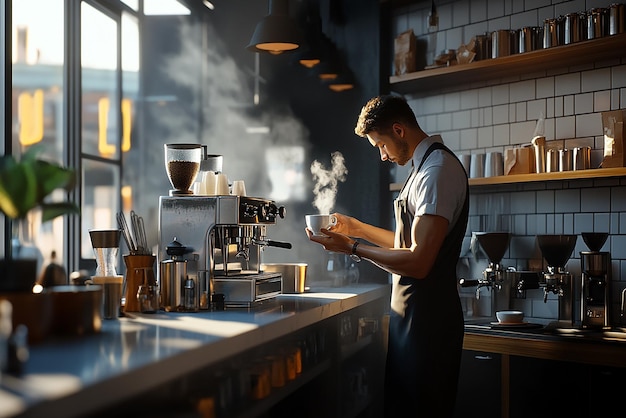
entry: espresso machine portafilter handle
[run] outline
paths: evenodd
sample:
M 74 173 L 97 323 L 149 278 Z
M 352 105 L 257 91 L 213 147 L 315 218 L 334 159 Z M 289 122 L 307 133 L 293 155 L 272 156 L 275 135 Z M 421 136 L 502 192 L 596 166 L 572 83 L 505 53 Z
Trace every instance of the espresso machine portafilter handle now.
M 478 286 L 479 284 L 479 280 L 475 279 L 470 279 L 460 278 L 459 281 L 459 285 L 462 287 L 469 287 Z
M 292 248 L 292 244 L 287 242 L 283 242 L 270 240 L 259 240 L 253 239 L 252 242 L 257 245 L 262 246 L 266 246 L 277 247 L 281 248 L 290 249 Z

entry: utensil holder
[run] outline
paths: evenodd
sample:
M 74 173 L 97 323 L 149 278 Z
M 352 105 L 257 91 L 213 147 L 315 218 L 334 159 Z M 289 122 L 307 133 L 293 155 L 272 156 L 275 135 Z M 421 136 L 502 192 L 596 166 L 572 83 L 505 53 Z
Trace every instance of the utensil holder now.
M 145 280 L 149 282 L 148 284 L 156 283 L 154 272 L 154 265 L 157 257 L 153 255 L 126 255 L 122 257 L 126 266 L 125 303 L 123 310 L 125 312 L 141 312 L 142 308 L 137 296 L 140 286 L 144 285 L 144 275 L 152 277 L 145 277 Z

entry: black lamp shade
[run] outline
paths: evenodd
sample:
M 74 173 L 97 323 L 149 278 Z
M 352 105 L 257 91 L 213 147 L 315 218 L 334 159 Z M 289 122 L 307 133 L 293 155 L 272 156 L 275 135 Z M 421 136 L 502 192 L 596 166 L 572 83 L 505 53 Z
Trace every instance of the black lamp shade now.
M 278 54 L 297 49 L 302 43 L 302 35 L 299 29 L 293 20 L 288 14 L 287 9 L 287 0 L 270 0 L 270 14 L 266 15 L 257 25 L 247 49 L 253 52 L 265 52 L 273 54 Z

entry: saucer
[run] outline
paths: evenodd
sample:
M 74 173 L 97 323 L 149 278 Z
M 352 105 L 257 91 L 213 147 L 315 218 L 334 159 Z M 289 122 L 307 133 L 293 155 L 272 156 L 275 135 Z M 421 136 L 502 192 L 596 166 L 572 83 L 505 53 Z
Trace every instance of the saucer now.
M 517 329 L 522 328 L 526 329 L 533 328 L 539 328 L 543 326 L 543 325 L 535 323 L 522 322 L 516 323 L 502 323 L 497 321 L 490 323 L 492 329 Z

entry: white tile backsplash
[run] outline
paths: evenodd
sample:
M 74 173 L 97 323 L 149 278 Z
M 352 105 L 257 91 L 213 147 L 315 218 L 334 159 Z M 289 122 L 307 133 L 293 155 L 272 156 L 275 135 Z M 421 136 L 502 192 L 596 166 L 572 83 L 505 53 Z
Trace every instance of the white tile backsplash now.
M 611 110 L 611 90 L 606 90 L 604 91 L 593 92 L 593 111 L 598 112 L 607 111 Z
M 478 129 L 478 139 L 477 148 L 484 148 L 489 147 L 493 145 L 494 131 L 494 126 L 486 126 Z
M 590 71 L 583 71 L 581 74 L 581 84 L 582 92 L 590 92 L 600 90 L 611 89 L 611 68 L 603 68 L 599 69 Z
M 542 8 L 551 5 L 551 0 L 526 0 L 523 2 L 525 6 L 525 10 L 529 10 Z
M 595 213 L 593 216 L 593 227 L 592 231 L 601 232 L 609 232 L 611 228 L 611 213 Z
M 510 101 L 509 98 L 509 84 L 505 84 L 492 87 L 492 105 L 500 105 L 504 104 L 508 105 Z
M 555 95 L 559 96 L 563 96 L 569 94 L 575 94 L 580 92 L 580 73 L 573 73 L 571 74 L 566 74 L 560 75 L 555 77 Z
M 509 106 L 508 104 L 504 104 L 502 105 L 494 106 L 493 109 L 493 123 L 499 124 L 508 123 L 509 121 Z
M 504 15 L 504 2 L 500 0 L 487 0 L 487 19 L 491 20 L 503 17 Z
M 470 6 L 470 2 L 457 2 L 452 9 L 452 23 L 453 27 L 459 27 L 470 24 L 470 12 L 469 14 Z
M 461 107 L 461 95 L 458 93 L 451 93 L 443 95 L 444 111 L 447 112 L 453 112 L 459 110 Z
M 452 118 L 452 129 L 456 130 L 469 128 L 471 125 L 471 110 L 464 110 L 462 111 L 454 112 Z
M 620 65 L 611 67 L 611 84 L 612 88 L 626 87 L 626 65 Z
M 480 91 L 476 89 L 469 90 L 465 90 L 460 93 L 460 109 L 473 109 L 479 107 L 479 101 L 478 96 Z
M 536 121 L 528 121 L 524 122 L 516 123 L 510 125 L 510 145 L 516 145 L 529 144 L 532 140 L 533 135 L 536 125 Z
M 547 140 L 564 139 L 569 146 L 586 143 L 593 144 L 592 164 L 597 167 L 602 160 L 603 142 L 601 111 L 626 109 L 626 58 L 551 69 L 502 78 L 496 82 L 472 83 L 468 89 L 429 95 L 414 100 L 412 104 L 421 125 L 428 133 L 443 133 L 444 140 L 452 149 L 461 153 L 482 153 L 492 150 L 504 151 L 506 147 L 528 143 L 533 135 L 539 114 L 544 113 L 544 134 Z M 491 189 L 473 188 L 470 198 L 470 220 L 467 231 L 507 229 L 516 234 L 507 255 L 514 264 L 543 268 L 543 263 L 534 234 L 571 234 L 590 230 L 607 231 L 612 235 L 604 247 L 613 254 L 615 281 L 626 283 L 626 177 L 609 179 L 536 182 Z M 440 31 L 436 35 L 438 53 L 446 48 L 456 49 L 460 43 L 466 43 L 475 35 L 499 29 L 516 29 L 526 26 L 542 26 L 544 19 L 575 11 L 608 6 L 614 0 L 506 0 L 448 0 L 436 5 L 440 15 Z M 394 30 L 411 26 L 419 37 L 423 35 L 431 2 L 423 2 L 411 8 L 410 16 L 394 18 Z M 520 302 L 532 307 L 533 317 L 556 318 L 558 303 L 555 295 L 550 295 L 547 303 L 543 304 L 543 291 L 538 290 Z M 586 249 L 579 243 L 575 251 Z M 568 263 L 573 268 L 578 265 L 576 261 Z
M 575 114 L 574 105 L 574 95 L 563 96 L 563 115 L 566 116 L 570 116 Z
M 602 119 L 600 113 L 593 113 L 589 114 L 585 114 L 576 116 L 576 136 L 579 137 L 600 136 L 603 135 L 602 126 Z
M 508 123 L 503 125 L 495 125 L 494 127 L 493 146 L 504 146 L 510 144 L 510 138 L 509 127 Z
M 574 96 L 574 108 L 572 114 L 592 113 L 594 109 L 594 97 L 593 93 L 584 93 L 582 94 L 578 94 Z
M 574 233 L 579 234 L 582 232 L 592 231 L 594 230 L 593 219 L 593 213 L 578 213 L 574 215 Z
M 565 139 L 572 138 L 576 137 L 575 126 L 576 128 L 576 119 L 573 115 L 568 117 L 563 117 L 556 119 L 556 139 Z
M 581 189 L 581 211 L 586 212 L 609 212 L 610 210 L 611 189 L 607 187 L 592 187 Z
M 527 80 L 520 82 L 510 84 L 510 94 L 509 98 L 510 102 L 517 102 L 533 100 L 537 97 L 535 97 L 536 83 L 534 79 L 532 80 Z
M 554 77 L 545 77 L 543 78 L 539 78 L 535 80 L 536 88 L 536 92 L 537 98 L 550 97 L 554 97 Z

